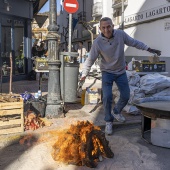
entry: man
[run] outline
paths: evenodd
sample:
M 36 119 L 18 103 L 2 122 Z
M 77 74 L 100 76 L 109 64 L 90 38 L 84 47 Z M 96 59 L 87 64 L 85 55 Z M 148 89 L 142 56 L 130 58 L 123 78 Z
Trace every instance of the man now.
M 78 50 L 79 51 L 77 51 L 79 55 L 78 58 L 80 65 L 80 71 L 82 68 L 82 63 L 84 63 L 85 59 L 86 52 L 87 52 L 85 47 L 83 46 L 83 42 L 81 42 L 83 41 L 79 42 L 78 46 L 79 44 Z
M 32 57 L 38 56 L 38 48 L 39 48 L 38 44 L 38 40 L 35 40 L 32 47 L 32 52 L 31 50 L 32 54 Z
M 101 62 L 100 67 L 102 74 L 102 82 L 103 100 L 103 104 L 104 108 L 106 125 L 105 130 L 106 135 L 112 135 L 112 125 L 114 118 L 121 122 L 125 122 L 125 119 L 121 113 L 122 109 L 126 106 L 130 96 L 130 91 L 127 77 L 125 67 L 124 47 L 125 44 L 136 48 L 141 50 L 145 50 L 158 55 L 161 55 L 161 51 L 149 48 L 148 46 L 141 42 L 132 38 L 123 31 L 121 30 L 115 30 L 111 18 L 105 17 L 100 20 L 100 29 L 101 33 L 95 40 L 90 51 L 89 56 L 86 61 L 83 68 L 81 80 L 84 81 L 91 67 L 99 55 L 100 53 L 101 58 Z M 120 93 L 120 97 L 119 101 L 115 105 L 112 110 L 112 90 L 113 82 L 115 82 L 118 87 Z

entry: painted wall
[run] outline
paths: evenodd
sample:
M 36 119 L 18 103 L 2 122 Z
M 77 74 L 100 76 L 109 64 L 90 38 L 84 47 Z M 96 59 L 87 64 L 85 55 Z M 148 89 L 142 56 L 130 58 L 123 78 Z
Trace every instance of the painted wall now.
M 167 15 L 170 15 L 170 3 L 165 0 L 160 1 L 158 0 L 128 0 L 128 5 L 125 10 L 125 20 L 129 15 L 138 14 L 142 14 L 139 12 L 143 12 L 146 16 L 147 10 L 150 11 L 155 8 L 159 8 L 158 9 L 162 7 L 162 5 L 165 5 L 165 7 L 169 7 L 169 12 L 162 17 L 157 20 L 154 21 L 150 20 L 150 21 L 146 23 L 142 23 L 138 25 L 130 26 L 124 30 L 126 32 L 131 36 L 134 38 L 139 40 L 145 43 L 149 46 L 153 48 L 158 49 L 162 51 L 162 56 L 166 57 L 170 57 L 170 52 L 169 47 L 170 41 L 169 36 L 170 38 L 170 26 L 169 29 L 165 29 L 165 24 L 170 23 L 170 17 Z M 126 55 L 141 56 L 146 56 L 151 55 L 146 52 L 140 51 L 130 47 L 125 47 Z M 148 14 L 149 16 L 149 12 L 148 11 Z
M 135 14 L 142 14 L 149 16 L 150 12 L 156 9 L 158 9 L 158 12 L 162 7 L 162 18 L 159 18 L 160 14 L 155 14 L 155 16 L 150 16 L 150 19 L 156 19 L 154 20 L 149 20 L 145 23 L 140 23 L 132 25 L 130 25 L 126 28 L 123 30 L 130 35 L 132 37 L 143 42 L 152 48 L 158 49 L 162 51 L 162 56 L 161 54 L 160 60 L 166 61 L 166 71 L 168 71 L 169 72 L 168 76 L 170 76 L 170 66 L 169 68 L 170 62 L 170 50 L 169 46 L 170 42 L 170 2 L 169 2 L 165 0 L 158 1 L 160 0 L 128 0 L 128 5 L 125 9 L 125 18 Z M 132 57 L 135 57 L 135 59 L 144 59 L 146 60 L 148 56 L 152 56 L 152 54 L 146 51 L 138 50 L 134 48 L 125 46 L 125 54 L 128 62 L 129 61 L 130 61 Z
M 169 57 L 170 57 L 170 50 L 169 46 L 170 42 L 170 30 L 167 30 L 167 32 L 164 28 L 165 23 L 169 20 L 170 22 L 170 18 L 166 18 L 168 19 L 163 19 L 149 23 L 147 23 L 136 26 L 130 27 L 132 28 L 125 29 L 125 33 L 126 32 L 131 36 L 143 42 L 152 48 L 158 49 L 162 51 L 162 56 Z M 150 53 L 137 50 L 131 47 L 125 47 L 126 55 L 134 55 L 138 56 L 142 55 L 146 56 L 150 55 Z

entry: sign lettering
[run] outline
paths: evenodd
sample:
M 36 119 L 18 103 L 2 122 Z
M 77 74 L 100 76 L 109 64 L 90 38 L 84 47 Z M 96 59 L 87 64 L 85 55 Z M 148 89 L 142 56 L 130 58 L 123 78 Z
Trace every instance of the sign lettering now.
M 127 25 L 143 22 L 159 18 L 166 16 L 170 16 L 170 6 L 165 6 L 168 4 L 155 8 L 153 8 L 149 10 L 137 13 L 138 14 L 133 14 L 125 17 L 124 22 L 125 25 Z

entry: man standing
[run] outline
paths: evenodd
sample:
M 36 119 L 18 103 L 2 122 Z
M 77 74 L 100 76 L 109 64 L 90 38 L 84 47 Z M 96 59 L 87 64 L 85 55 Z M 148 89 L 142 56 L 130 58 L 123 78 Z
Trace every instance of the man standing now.
M 33 45 L 32 48 L 32 52 L 31 50 L 32 54 L 32 57 L 38 56 L 38 48 L 39 48 L 38 44 L 38 40 L 35 40 Z
M 126 64 L 124 53 L 124 45 L 131 46 L 141 50 L 145 50 L 158 55 L 161 55 L 161 51 L 149 48 L 148 46 L 141 42 L 132 38 L 123 31 L 114 29 L 114 26 L 111 19 L 107 17 L 105 17 L 100 20 L 100 29 L 101 33 L 95 40 L 90 51 L 89 56 L 84 64 L 81 80 L 85 80 L 85 79 L 89 72 L 91 67 L 100 54 L 101 60 L 100 68 L 102 72 L 102 78 L 103 104 L 104 108 L 106 125 L 105 130 L 106 135 L 112 135 L 112 125 L 114 118 L 121 122 L 125 122 L 125 119 L 121 113 L 122 109 L 126 106 L 130 96 L 130 91 L 127 77 L 125 67 L 125 62 Z M 112 110 L 112 90 L 113 82 L 115 82 L 118 87 L 120 94 L 120 98 Z
M 84 63 L 85 59 L 86 51 L 87 53 L 85 46 L 84 48 L 83 43 L 81 40 L 78 45 L 79 45 L 78 50 L 79 51 L 77 51 L 79 55 L 78 58 L 80 65 L 80 70 L 82 70 L 82 63 Z

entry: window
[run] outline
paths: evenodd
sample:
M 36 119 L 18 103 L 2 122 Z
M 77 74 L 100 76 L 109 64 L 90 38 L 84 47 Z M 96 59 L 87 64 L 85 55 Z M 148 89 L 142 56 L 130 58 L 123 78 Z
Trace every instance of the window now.
M 114 24 L 117 25 L 119 25 L 121 21 L 121 13 L 120 9 L 116 9 L 115 13 L 114 11 L 114 17 L 113 15 L 114 20 Z
M 15 74 L 20 74 L 25 72 L 24 56 L 24 50 L 23 35 L 24 34 L 23 27 L 15 27 L 14 39 L 15 43 L 14 51 L 16 52 L 14 52 L 15 56 Z
M 18 74 L 25 73 L 24 51 L 24 45 L 23 41 L 24 33 L 24 25 L 22 21 L 20 20 L 13 20 L 4 18 L 2 23 L 1 32 L 1 53 L 0 58 L 1 56 L 2 70 L 2 75 L 7 76 L 8 76 L 10 71 L 8 68 L 9 66 L 10 68 L 10 61 L 9 56 L 10 58 L 10 52 L 12 55 L 12 60 L 14 68 L 13 69 L 13 74 Z
M 9 75 L 9 71 L 8 67 L 10 67 L 10 62 L 9 58 L 11 50 L 11 27 L 7 26 L 8 27 L 2 26 L 1 31 L 2 31 L 1 34 L 1 54 L 2 70 L 2 75 L 6 76 Z

